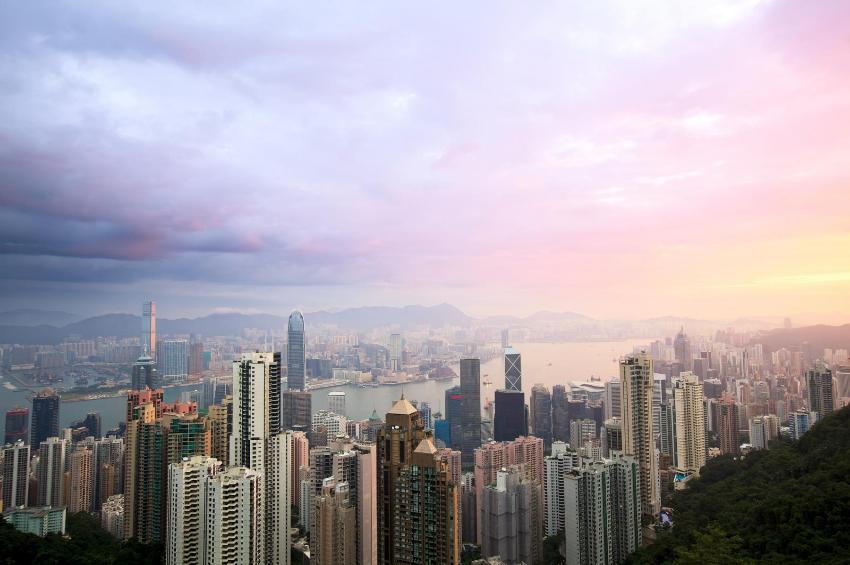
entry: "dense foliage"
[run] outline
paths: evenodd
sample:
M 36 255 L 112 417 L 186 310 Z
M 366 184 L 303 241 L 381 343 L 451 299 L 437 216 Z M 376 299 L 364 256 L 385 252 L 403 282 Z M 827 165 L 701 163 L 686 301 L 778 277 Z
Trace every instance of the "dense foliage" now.
M 756 451 L 739 460 L 724 456 L 710 461 L 698 480 L 690 481 L 688 490 L 674 494 L 671 505 L 674 510 L 674 528 L 658 534 L 657 542 L 631 556 L 630 563 L 725 564 L 775 563 L 847 563 L 850 555 L 850 415 L 849 407 L 830 415 L 816 425 L 798 442 L 779 441 L 772 445 L 770 450 Z
M 66 536 L 50 535 L 44 538 L 19 532 L 0 518 L 0 565 L 36 564 L 41 565 L 159 565 L 161 561 L 162 547 L 143 545 L 134 541 L 122 542 L 116 539 L 100 527 L 99 522 L 90 514 L 80 513 L 67 516 Z

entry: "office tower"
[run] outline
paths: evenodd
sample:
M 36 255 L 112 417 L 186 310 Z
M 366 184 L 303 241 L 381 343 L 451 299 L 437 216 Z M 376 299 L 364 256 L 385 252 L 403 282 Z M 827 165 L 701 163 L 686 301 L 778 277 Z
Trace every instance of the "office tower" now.
M 504 360 L 505 390 L 509 390 L 522 391 L 522 384 L 521 355 L 515 348 L 509 347 L 504 350 Z
M 217 402 L 216 397 L 216 392 L 219 382 L 219 378 L 214 376 L 209 376 L 202 379 L 202 399 L 199 408 L 208 408 Z
M 263 488 L 265 492 L 265 539 L 266 543 L 265 554 L 268 562 L 277 565 L 290 565 L 290 537 L 289 533 L 292 498 L 292 486 L 290 474 L 293 456 L 293 432 L 288 431 L 279 433 L 269 438 L 267 446 L 267 470 Z
M 446 414 L 445 419 L 449 428 L 449 442 L 445 445 L 454 450 L 461 450 L 462 446 L 462 420 L 463 410 L 462 393 L 460 385 L 450 388 L 445 391 L 445 406 Z
M 356 509 L 349 499 L 349 485 L 345 482 L 338 483 L 334 477 L 324 478 L 320 494 L 314 498 L 312 513 L 314 517 L 314 525 L 311 529 L 311 564 L 320 565 L 357 565 L 356 542 L 358 535 L 356 528 Z
M 390 370 L 395 371 L 402 371 L 402 339 L 401 335 L 397 333 L 390 334 L 389 342 Z
M 623 432 L 622 419 L 618 417 L 614 417 L 609 419 L 605 420 L 603 427 L 602 441 L 603 453 L 606 457 L 612 457 L 623 453 Z
M 616 417 L 621 417 L 621 398 L 620 381 L 616 378 L 609 380 L 605 385 L 604 405 L 605 415 L 605 419 L 608 419 Z
M 569 472 L 564 479 L 565 509 L 564 523 L 566 558 L 567 565 L 618 563 L 639 547 L 641 539 L 640 527 L 641 521 L 640 493 L 638 488 L 639 464 L 631 457 L 620 457 L 613 460 L 585 463 Z
M 398 512 L 407 518 L 393 523 L 393 551 L 390 563 L 438 563 L 448 565 L 460 565 L 459 496 L 459 486 L 454 483 L 448 465 L 436 457 L 436 449 L 430 436 L 425 436 L 412 452 L 409 462 L 399 467 L 393 500 Z
M 64 505 L 64 475 L 66 463 L 66 454 L 68 447 L 68 440 L 51 437 L 42 442 L 39 449 L 39 461 L 37 467 L 37 506 L 51 506 L 56 507 Z
M 527 435 L 527 425 L 523 392 L 514 390 L 496 390 L 495 395 L 495 406 L 494 439 L 498 441 L 511 441 L 521 436 Z
M 705 430 L 706 424 L 705 419 L 703 395 L 703 387 L 696 375 L 690 372 L 685 372 L 673 381 L 674 403 L 675 407 L 676 465 L 679 470 L 699 474 L 699 470 L 705 465 L 706 459 Z
M 50 437 L 59 437 L 59 422 L 60 398 L 56 392 L 50 388 L 44 388 L 32 400 L 32 409 L 31 434 L 30 445 L 34 447 L 39 445 Z
M 401 541 L 396 539 L 395 524 L 400 523 L 406 511 L 399 506 L 396 494 L 401 472 L 410 464 L 413 452 L 424 439 L 425 434 L 418 411 L 403 396 L 397 401 L 386 415 L 385 423 L 378 436 L 377 447 L 378 475 L 382 480 L 377 481 L 377 500 L 378 564 L 383 565 L 394 565 L 397 561 L 397 548 Z
M 734 399 L 729 396 L 725 396 L 719 400 L 718 411 L 718 437 L 721 454 L 731 454 L 735 456 L 740 455 L 739 413 L 739 408 Z
M 119 538 L 123 536 L 124 507 L 123 502 L 123 494 L 116 494 L 109 497 L 103 504 L 100 509 L 101 527 L 114 537 Z
M 114 495 L 123 493 L 123 466 L 125 451 L 123 438 L 108 437 L 95 440 L 92 446 L 92 468 L 93 472 L 92 489 L 92 507 L 96 512 L 106 500 Z
M 283 390 L 281 394 L 281 430 L 310 431 L 312 422 L 311 392 L 292 390 Z
M 272 405 L 280 407 L 280 399 L 273 399 L 279 354 L 254 352 L 243 354 L 240 360 L 233 362 L 233 414 L 229 461 L 231 465 L 242 466 L 261 471 L 265 468 L 265 441 L 278 430 L 273 427 Z
M 8 444 L 3 448 L 2 501 L 2 509 L 8 509 L 20 506 L 26 506 L 29 492 L 29 469 L 30 447 L 20 439 L 13 444 Z
M 544 384 L 536 384 L 532 387 L 530 399 L 530 412 L 532 428 L 531 432 L 537 437 L 541 438 L 544 443 L 546 451 L 550 451 L 552 439 L 551 395 Z
M 157 350 L 156 363 L 158 372 L 163 382 L 173 384 L 181 384 L 186 382 L 188 374 L 188 342 L 185 340 L 162 340 L 157 345 Z
M 205 561 L 207 565 L 221 565 L 237 563 L 241 565 L 262 565 L 265 561 L 265 544 L 263 526 L 262 473 L 239 465 L 220 472 L 206 480 L 207 500 L 205 511 L 205 524 L 206 548 Z
M 92 450 L 79 445 L 70 455 L 70 468 L 68 485 L 69 489 L 68 500 L 68 509 L 69 513 L 86 512 L 92 512 L 93 488 L 93 463 Z
M 209 423 L 210 431 L 210 452 L 211 456 L 220 461 L 225 466 L 229 466 L 230 462 L 229 457 L 229 436 L 232 431 L 232 420 L 233 410 L 232 397 L 228 396 L 224 399 L 222 404 L 213 404 L 208 407 L 208 414 L 207 419 Z
M 674 342 L 674 351 L 676 360 L 681 363 L 684 371 L 693 371 L 693 362 L 690 341 L 682 327 L 676 336 Z
M 552 433 L 553 441 L 558 441 L 569 442 L 570 438 L 569 419 L 569 398 L 565 385 L 554 385 L 552 389 Z
M 832 371 L 821 362 L 817 362 L 816 366 L 806 372 L 807 399 L 809 412 L 815 422 L 822 418 L 834 410 L 834 400 Z
M 4 444 L 14 444 L 20 440 L 26 443 L 29 438 L 29 428 L 28 424 L 29 418 L 29 408 L 16 407 L 7 411 L 5 415 L 5 423 Z
M 779 433 L 779 419 L 774 415 L 767 415 L 763 416 L 757 416 L 749 419 L 750 437 L 750 443 L 753 449 L 765 449 L 769 448 L 769 443 L 777 438 Z
M 723 391 L 723 383 L 718 379 L 707 379 L 703 381 L 704 396 L 707 398 L 719 399 L 722 395 Z
M 540 564 L 540 543 L 543 536 L 542 527 L 542 505 L 540 483 L 528 478 L 522 466 L 512 466 L 498 471 L 495 484 L 486 485 L 482 491 L 481 516 L 483 537 L 481 541 L 481 557 L 499 556 L 507 562 L 523 562 L 529 565 Z
M 342 391 L 333 391 L 328 393 L 328 407 L 329 411 L 342 416 L 346 416 L 346 393 Z
M 205 509 L 207 501 L 207 479 L 216 475 L 222 468 L 221 462 L 208 456 L 198 455 L 168 465 L 167 496 L 167 506 L 168 526 L 165 537 L 165 553 L 167 565 L 203 565 L 205 561 Z
M 790 435 L 791 439 L 798 440 L 808 431 L 811 425 L 810 416 L 808 412 L 800 410 L 790 413 L 788 419 Z
M 203 343 L 194 336 L 191 337 L 189 342 L 188 349 L 187 370 L 190 378 L 189 380 L 193 382 L 200 382 L 204 368 L 203 353 Z
M 565 503 L 564 492 L 565 478 L 570 471 L 579 464 L 579 457 L 575 451 L 557 450 L 553 444 L 553 452 L 558 452 L 544 458 L 543 498 L 544 502 L 544 530 L 547 537 L 556 535 L 564 529 L 564 517 Z
M 509 333 L 509 329 L 505 329 L 501 330 L 501 345 L 502 349 L 504 349 L 508 348 L 510 344 Z
M 462 465 L 464 470 L 472 470 L 474 466 L 474 452 L 481 444 L 481 412 L 480 389 L 480 359 L 476 358 L 460 359 L 460 379 L 462 411 L 461 419 L 462 433 L 461 449 L 462 455 Z
M 305 374 L 306 354 L 305 325 L 302 313 L 296 310 L 291 313 L 288 321 L 287 340 L 287 381 L 289 390 L 298 390 L 302 391 L 306 390 L 306 372 Z
M 148 355 L 144 354 L 132 365 L 131 376 L 131 388 L 134 390 L 142 390 L 147 387 L 154 390 L 161 388 L 162 384 L 159 377 L 159 373 L 152 357 Z
M 156 304 L 152 301 L 143 303 L 142 320 L 142 330 L 141 337 L 142 355 L 151 357 L 155 361 L 157 354 L 156 348 L 157 344 L 156 331 Z
M 35 507 L 33 508 L 16 508 L 3 513 L 3 519 L 19 531 L 36 535 L 43 538 L 48 534 L 56 534 L 61 535 L 65 533 L 66 517 L 66 507 L 55 508 L 47 507 Z
M 161 399 L 161 391 L 151 391 L 131 391 L 128 395 L 128 406 L 130 415 L 126 423 L 126 445 L 124 469 L 124 539 L 136 538 L 142 543 L 159 543 L 162 539 L 165 496 L 163 481 L 167 467 L 164 463 L 164 445 L 165 439 L 161 424 L 156 415 L 157 405 L 156 400 Z M 132 405 L 139 399 L 147 401 L 140 404 Z
M 643 353 L 626 357 L 620 361 L 621 405 L 623 429 L 623 449 L 626 455 L 634 456 L 640 468 L 640 487 L 642 512 L 655 517 L 660 511 L 660 502 L 655 437 L 655 431 L 652 426 L 653 376 L 653 365 L 651 357 Z
M 848 365 L 848 359 L 844 358 L 838 366 L 834 368 L 834 375 L 836 388 L 834 392 L 834 399 L 837 399 L 845 404 L 850 404 L 850 365 Z

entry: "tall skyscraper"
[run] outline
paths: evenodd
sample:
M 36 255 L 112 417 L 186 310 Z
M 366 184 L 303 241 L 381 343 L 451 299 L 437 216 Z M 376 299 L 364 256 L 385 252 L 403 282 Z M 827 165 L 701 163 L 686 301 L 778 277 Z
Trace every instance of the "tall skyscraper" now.
M 606 419 L 617 417 L 621 417 L 621 396 L 620 381 L 615 378 L 605 383 L 605 394 L 604 401 L 605 415 Z
M 163 481 L 166 471 L 164 456 L 165 435 L 156 414 L 158 406 L 154 401 L 161 399 L 162 391 L 131 391 L 128 395 L 128 407 L 130 414 L 126 423 L 126 450 L 124 470 L 124 539 L 136 538 L 142 543 L 159 543 L 162 539 L 164 527 L 164 497 L 167 493 Z
M 14 444 L 21 439 L 25 444 L 29 438 L 29 408 L 16 407 L 7 411 L 5 415 L 5 423 L 4 444 Z
M 262 474 L 255 470 L 235 465 L 207 479 L 207 502 L 205 508 L 205 560 L 208 565 L 222 565 L 236 563 L 243 565 L 262 565 L 265 561 L 265 548 L 263 514 Z
M 530 405 L 530 412 L 533 435 L 542 439 L 547 451 L 551 448 L 552 437 L 551 396 L 544 384 L 535 384 L 531 390 Z
M 653 363 L 651 357 L 644 353 L 628 356 L 620 361 L 621 405 L 623 429 L 623 446 L 625 454 L 634 457 L 639 467 L 641 506 L 643 512 L 654 517 L 660 512 L 660 500 L 655 438 L 657 434 L 652 425 L 653 397 Z
M 705 419 L 703 395 L 703 387 L 697 376 L 690 372 L 685 372 L 673 381 L 674 405 L 675 409 L 676 465 L 678 469 L 698 475 L 700 470 L 705 464 L 706 460 L 705 430 L 706 424 Z
M 188 342 L 185 340 L 163 340 L 158 343 L 156 362 L 158 372 L 160 377 L 164 383 L 175 384 L 182 384 L 186 382 L 188 375 Z
M 674 351 L 676 359 L 681 363 L 684 371 L 693 371 L 693 361 L 690 342 L 682 327 L 674 340 Z
M 289 430 L 309 432 L 312 424 L 312 398 L 310 392 L 286 389 L 281 392 L 281 430 Z
M 110 497 L 118 494 L 122 495 L 121 507 L 123 521 L 123 466 L 125 453 L 124 438 L 107 437 L 95 440 L 93 444 L 93 502 L 92 506 L 95 511 L 100 509 L 101 505 Z M 118 538 L 123 535 L 119 533 Z
M 311 564 L 320 565 L 357 565 L 356 540 L 359 534 L 356 529 L 356 507 L 350 502 L 348 482 L 337 482 L 333 476 L 324 479 L 321 492 L 314 500 L 313 505 L 314 525 L 311 529 L 311 553 Z
M 540 485 L 537 481 L 529 479 L 522 465 L 503 468 L 498 471 L 495 484 L 486 485 L 482 490 L 481 516 L 482 526 L 481 553 L 482 557 L 500 556 L 504 560 L 511 563 L 522 562 L 531 565 L 540 564 L 540 546 L 543 536 L 541 525 L 543 512 Z
M 287 375 L 288 389 L 306 391 L 306 347 L 304 318 L 300 311 L 295 310 L 291 314 L 288 321 L 287 338 L 287 354 L 286 358 L 287 366 Z
M 8 444 L 4 447 L 3 452 L 2 498 L 4 511 L 19 506 L 26 506 L 29 492 L 29 475 L 30 447 L 20 439 L 13 444 Z
M 37 468 L 37 506 L 51 506 L 56 507 L 64 505 L 64 475 L 66 464 L 66 455 L 68 448 L 68 440 L 51 437 L 42 442 L 39 449 L 39 460 Z
M 50 437 L 59 437 L 59 422 L 60 398 L 56 392 L 51 388 L 44 388 L 32 400 L 32 409 L 31 434 L 30 445 L 34 447 L 39 445 Z
M 132 365 L 131 376 L 131 388 L 134 390 L 142 390 L 146 387 L 153 390 L 161 388 L 162 384 L 155 364 L 153 358 L 148 355 L 144 354 Z
M 522 391 L 522 382 L 521 355 L 514 347 L 509 347 L 504 350 L 504 358 L 505 390 L 509 390 Z
M 188 349 L 188 363 L 187 368 L 189 375 L 189 380 L 192 382 L 200 382 L 204 370 L 203 349 L 203 344 L 198 337 L 193 335 L 190 339 Z
M 280 406 L 280 398 L 274 399 L 275 380 L 279 381 L 277 369 L 279 357 L 272 353 L 255 352 L 243 354 L 240 360 L 233 360 L 233 413 L 229 460 L 231 465 L 243 466 L 260 471 L 265 470 L 265 441 L 278 430 L 273 427 L 274 416 L 272 406 Z
M 386 416 L 385 424 L 379 433 L 377 444 L 378 475 L 382 479 L 377 481 L 377 505 L 378 561 L 379 565 L 394 565 L 398 562 L 397 549 L 402 540 L 397 540 L 396 524 L 407 518 L 405 514 L 406 510 L 399 506 L 396 493 L 398 488 L 401 473 L 411 462 L 414 449 L 424 440 L 425 434 L 419 413 L 413 405 L 402 396 L 401 400 L 396 401 Z
M 565 385 L 553 385 L 552 392 L 552 433 L 553 441 L 570 442 L 569 413 L 569 398 Z
M 79 445 L 70 455 L 68 488 L 69 492 L 68 499 L 68 513 L 92 512 L 93 492 L 93 453 L 91 449 Z
M 511 441 L 521 436 L 527 435 L 527 423 L 525 410 L 524 393 L 516 390 L 496 390 L 495 397 L 494 440 L 499 441 Z
M 806 372 L 807 399 L 809 411 L 815 421 L 821 419 L 834 410 L 834 400 L 832 371 L 819 360 L 817 364 Z
M 168 527 L 165 542 L 166 565 L 205 565 L 206 520 L 207 488 L 208 480 L 220 472 L 222 466 L 220 461 L 206 456 L 195 456 L 186 460 L 168 465 Z
M 390 369 L 393 371 L 401 371 L 402 367 L 402 334 L 394 333 L 390 335 L 389 342 Z
M 749 420 L 750 434 L 750 443 L 753 449 L 765 449 L 769 448 L 769 443 L 777 438 L 779 433 L 779 419 L 774 415 L 766 415 L 764 416 L 755 416 Z
M 462 466 L 465 471 L 471 471 L 474 467 L 474 452 L 481 444 L 481 412 L 480 389 L 480 359 L 476 358 L 460 359 L 460 379 L 462 410 L 462 416 L 461 420 L 462 432 L 461 450 L 462 454 Z
M 564 450 L 560 451 L 553 446 L 553 454 L 544 458 L 544 479 L 543 483 L 544 505 L 544 530 L 546 536 L 555 536 L 564 530 L 565 495 L 564 491 L 565 479 L 567 475 L 573 468 L 579 466 L 579 458 L 577 452 Z
M 445 391 L 445 419 L 449 428 L 449 442 L 445 445 L 454 450 L 460 451 L 462 447 L 462 440 L 463 436 L 462 431 L 463 397 L 460 385 L 450 388 Z
M 734 399 L 727 395 L 720 399 L 719 403 L 718 422 L 718 436 L 721 454 L 731 454 L 735 456 L 740 455 L 739 413 L 739 408 Z
M 265 496 L 265 533 L 266 547 L 265 551 L 267 562 L 276 565 L 289 565 L 291 561 L 289 528 L 292 502 L 292 484 L 290 475 L 293 455 L 293 432 L 285 431 L 270 437 L 267 443 L 267 466 L 265 480 L 263 487 Z
M 152 301 L 143 303 L 142 316 L 141 343 L 143 356 L 148 356 L 155 360 L 157 353 L 156 348 L 157 344 L 156 321 L 156 307 L 155 302 Z

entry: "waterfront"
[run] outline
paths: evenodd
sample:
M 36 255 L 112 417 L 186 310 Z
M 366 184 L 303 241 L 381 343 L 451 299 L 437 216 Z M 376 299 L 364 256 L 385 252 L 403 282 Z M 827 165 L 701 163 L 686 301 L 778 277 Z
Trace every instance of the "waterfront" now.
M 515 343 L 515 347 L 522 353 L 523 375 L 523 388 L 527 398 L 534 383 L 543 383 L 548 387 L 573 381 L 587 381 L 594 376 L 606 381 L 617 373 L 616 359 L 621 355 L 632 352 L 634 346 L 650 343 L 651 339 L 611 342 Z M 408 399 L 429 402 L 434 411 L 443 411 L 444 391 L 458 383 L 458 379 L 419 382 L 403 385 L 362 388 L 352 384 L 313 391 L 313 411 L 328 408 L 327 393 L 338 390 L 346 392 L 347 416 L 356 419 L 368 418 L 374 408 L 382 417 L 403 391 Z M 104 431 L 116 427 L 124 414 L 124 396 L 62 403 L 60 411 L 60 427 L 67 427 L 71 421 L 81 419 L 89 412 L 100 412 Z M 490 386 L 482 385 L 482 403 L 492 397 L 495 390 L 504 384 L 502 357 L 496 357 L 481 365 L 482 381 L 490 381 Z M 17 405 L 29 407 L 26 397 L 31 391 L 23 390 L 10 391 L 4 388 L 0 392 L 0 411 L 4 412 Z M 165 401 L 174 402 L 182 392 L 201 388 L 199 384 L 165 388 Z M 5 421 L 0 417 L 0 424 L 5 430 Z

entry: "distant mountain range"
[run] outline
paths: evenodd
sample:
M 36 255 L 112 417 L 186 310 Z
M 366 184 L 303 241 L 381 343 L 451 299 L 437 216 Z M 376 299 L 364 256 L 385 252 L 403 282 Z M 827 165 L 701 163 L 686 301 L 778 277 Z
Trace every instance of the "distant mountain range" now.
M 801 347 L 807 347 L 810 353 L 820 356 L 825 348 L 836 349 L 850 349 L 850 323 L 838 326 L 820 325 L 786 329 L 776 329 L 769 332 L 760 337 L 759 342 L 763 344 L 765 351 L 770 352 L 783 348 L 794 349 Z
M 733 325 L 740 330 L 767 330 L 777 327 L 775 323 L 763 320 L 738 320 L 732 323 L 669 316 L 642 320 L 600 320 L 573 312 L 540 311 L 526 317 L 497 316 L 475 319 L 448 303 L 432 306 L 376 307 L 352 308 L 334 312 L 320 311 L 304 314 L 308 327 L 335 327 L 344 332 L 368 332 L 378 328 L 405 330 L 454 326 L 463 328 L 488 327 L 524 328 L 545 339 L 560 340 L 647 338 L 671 335 L 684 326 L 687 332 L 703 335 Z M 35 344 L 56 344 L 73 334 L 87 340 L 106 335 L 121 338 L 137 336 L 142 325 L 139 315 L 123 314 L 108 314 L 82 319 L 70 313 L 33 310 L 17 310 L 0 313 L 0 343 Z M 262 314 L 218 313 L 197 318 L 157 319 L 157 327 L 159 335 L 180 335 L 197 334 L 207 336 L 238 335 L 247 329 L 282 332 L 287 326 L 286 316 Z

